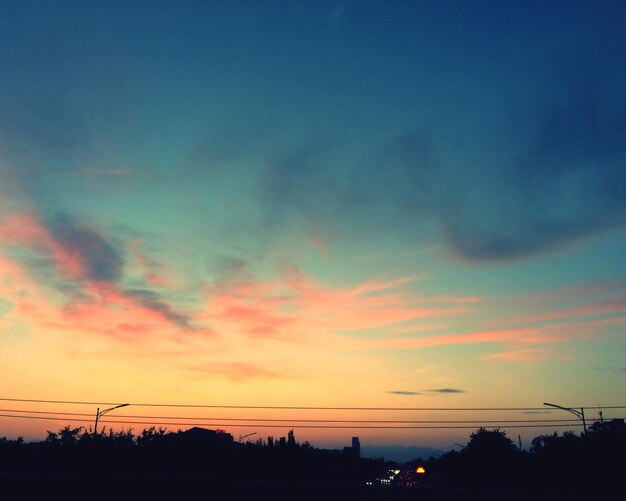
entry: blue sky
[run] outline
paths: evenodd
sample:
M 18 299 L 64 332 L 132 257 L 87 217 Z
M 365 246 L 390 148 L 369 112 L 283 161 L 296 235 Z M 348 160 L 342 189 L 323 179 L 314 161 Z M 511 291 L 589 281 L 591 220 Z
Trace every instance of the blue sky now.
M 241 402 L 301 400 L 309 387 L 311 404 L 322 404 L 338 377 L 353 401 L 369 405 L 408 404 L 435 398 L 444 405 L 496 405 L 514 388 L 522 406 L 551 396 L 577 404 L 624 403 L 624 323 L 626 319 L 626 140 L 626 10 L 622 2 L 158 2 L 29 2 L 3 2 L 0 12 L 0 208 L 2 273 L 0 329 L 18 393 L 25 395 L 47 376 L 35 371 L 43 356 L 56 371 L 47 396 L 79 398 L 95 387 L 100 398 L 119 398 L 119 385 L 107 386 L 104 367 L 133 378 L 128 398 L 146 393 L 146 385 L 165 386 L 163 397 L 202 401 L 208 389 Z M 427 388 L 454 388 L 462 392 L 424 393 Z

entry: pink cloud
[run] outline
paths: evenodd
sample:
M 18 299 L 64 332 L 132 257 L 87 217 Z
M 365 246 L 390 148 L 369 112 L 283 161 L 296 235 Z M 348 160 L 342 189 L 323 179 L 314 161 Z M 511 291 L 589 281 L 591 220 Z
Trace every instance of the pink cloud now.
M 133 335 L 138 334 L 144 334 L 149 333 L 151 329 L 149 325 L 145 324 L 139 324 L 137 323 L 133 324 L 119 323 L 117 325 L 117 329 L 122 332 L 129 333 Z
M 168 266 L 149 257 L 143 249 L 144 242 L 140 239 L 135 239 L 128 244 L 127 248 L 131 258 L 132 269 L 139 273 L 148 284 L 162 288 L 173 290 L 177 288 L 172 278 L 174 274 L 173 270 Z
M 182 333 L 227 337 L 234 333 L 253 339 L 269 339 L 303 343 L 319 341 L 347 349 L 368 350 L 418 349 L 439 346 L 467 344 L 498 344 L 505 347 L 510 359 L 522 359 L 541 347 L 577 339 L 590 339 L 609 326 L 626 323 L 626 317 L 600 319 L 588 317 L 626 313 L 626 299 L 620 297 L 520 318 L 519 323 L 510 328 L 476 329 L 470 332 L 451 334 L 445 333 L 455 315 L 475 312 L 478 307 L 488 307 L 480 297 L 447 295 L 424 297 L 413 290 L 416 277 L 409 276 L 388 280 L 372 280 L 351 285 L 333 285 L 320 282 L 294 266 L 280 268 L 277 275 L 265 281 L 251 277 L 230 283 L 206 283 L 204 302 L 198 310 L 181 313 L 152 290 L 127 290 L 120 283 L 95 278 L 86 270 L 85 251 L 55 237 L 35 214 L 13 214 L 5 215 L 0 226 L 0 245 L 21 247 L 48 256 L 54 269 L 62 279 L 80 279 L 80 294 L 68 300 L 62 292 L 37 281 L 26 266 L 8 258 L 0 261 L 2 292 L 17 305 L 12 314 L 36 326 L 79 333 L 91 333 L 130 343 L 138 343 L 157 335 L 179 341 Z M 140 239 L 127 245 L 135 271 L 149 284 L 157 288 L 169 288 L 172 270 L 150 258 L 144 251 Z M 568 288 L 573 297 L 605 290 L 600 283 Z M 359 331 L 376 332 L 376 339 L 341 335 Z M 620 282 L 607 284 L 606 289 L 614 291 L 625 285 Z M 579 321 L 549 322 L 555 319 L 571 319 L 582 317 Z M 506 359 L 506 355 L 494 354 L 490 357 Z M 528 326 L 530 321 L 541 325 Z
M 280 277 L 266 282 L 249 280 L 245 282 L 232 284 L 227 289 L 214 289 L 209 291 L 204 314 L 207 321 L 228 324 L 247 334 L 297 339 L 306 334 L 318 336 L 324 333 L 380 328 L 384 329 L 407 322 L 416 322 L 426 319 L 461 313 L 468 308 L 467 304 L 448 301 L 453 304 L 430 305 L 428 300 L 420 297 L 406 288 L 414 278 L 408 277 L 387 281 L 371 281 L 351 286 L 336 287 L 319 283 L 296 268 L 281 269 Z
M 56 270 L 63 278 L 70 279 L 80 277 L 84 272 L 83 264 L 79 254 L 58 242 L 41 222 L 37 216 L 31 213 L 10 213 L 5 216 L 0 223 L 0 245 L 7 246 L 20 246 L 25 248 L 47 253 L 52 259 Z
M 600 334 L 611 335 L 609 327 L 621 324 L 626 313 L 626 280 L 613 280 L 604 282 L 584 282 L 543 291 L 490 298 L 485 298 L 483 308 L 490 313 L 487 325 L 511 328 L 532 326 L 533 332 L 521 340 L 526 344 L 568 343 L 573 340 L 586 341 Z
M 585 304 L 571 308 L 555 311 L 543 313 L 529 318 L 530 321 L 545 321 L 556 320 L 575 317 L 590 317 L 615 314 L 626 313 L 626 297 L 621 297 L 616 299 L 608 300 L 596 303 Z
M 91 334 L 134 343 L 148 341 L 152 337 L 146 337 L 147 334 L 153 335 L 173 334 L 179 329 L 161 315 L 149 309 L 137 305 L 122 294 L 117 294 L 104 291 L 83 301 L 64 305 L 58 304 L 48 292 L 31 286 L 27 294 L 19 294 L 14 290 L 9 293 L 9 297 L 17 304 L 10 317 L 19 319 L 39 329 L 59 331 L 83 338 Z
M 113 338 L 136 339 L 141 334 L 160 332 L 172 332 L 193 330 L 197 333 L 209 334 L 211 330 L 206 327 L 187 328 L 187 318 L 175 310 L 155 293 L 145 290 L 126 290 L 118 283 L 93 272 L 90 252 L 99 252 L 107 243 L 93 230 L 76 226 L 72 228 L 81 239 L 78 244 L 55 237 L 36 215 L 28 213 L 13 213 L 5 216 L 0 223 L 0 247 L 13 247 L 49 259 L 50 265 L 45 272 L 55 272 L 57 277 L 47 281 L 36 277 L 28 264 L 6 257 L 0 261 L 3 273 L 3 287 L 0 291 L 16 303 L 15 314 L 31 325 L 51 329 L 106 335 Z M 70 282 L 77 289 L 68 296 L 63 290 Z M 106 248 L 116 258 L 115 251 L 110 251 Z M 114 263 L 116 267 L 121 260 Z
M 577 316 L 589 316 L 610 314 L 615 311 L 622 312 L 626 303 L 626 280 L 611 280 L 602 282 L 583 282 L 571 285 L 546 290 L 515 295 L 511 297 L 499 297 L 498 302 L 502 305 L 515 305 L 518 310 L 526 310 L 532 312 L 524 317 L 518 315 L 514 320 L 546 321 Z
M 544 356 L 539 349 L 535 348 L 529 348 L 525 349 L 520 349 L 509 351 L 485 355 L 484 358 L 488 360 L 522 361 L 536 361 L 542 359 Z
M 211 363 L 213 362 L 189 367 L 187 369 L 204 377 L 208 376 L 215 376 L 236 382 L 246 381 L 252 379 L 270 380 L 275 379 L 281 379 L 293 376 L 290 371 L 275 369 L 269 369 L 263 366 L 254 364 L 235 362 Z
M 172 288 L 172 269 L 151 259 L 143 249 L 141 241 L 131 242 L 126 248 L 135 272 L 146 289 L 128 290 L 123 285 L 123 277 L 115 281 L 91 278 L 83 251 L 55 237 L 34 214 L 11 214 L 4 217 L 0 226 L 0 245 L 21 247 L 28 251 L 47 256 L 60 279 L 80 281 L 80 293 L 68 299 L 61 290 L 52 290 L 50 285 L 38 280 L 23 263 L 6 257 L 0 260 L 0 292 L 17 305 L 11 315 L 36 327 L 73 333 L 77 336 L 90 333 L 128 344 L 147 343 L 156 338 L 183 343 L 187 334 L 198 334 L 206 337 L 238 339 L 231 334 L 242 335 L 251 340 L 277 340 L 295 343 L 317 343 L 349 350 L 376 350 L 419 349 L 440 346 L 471 344 L 496 344 L 502 352 L 486 355 L 487 359 L 530 360 L 550 352 L 546 347 L 575 340 L 590 340 L 609 327 L 626 323 L 626 299 L 622 296 L 518 318 L 513 324 L 507 319 L 499 323 L 499 328 L 485 329 L 483 324 L 476 324 L 471 332 L 450 334 L 445 330 L 455 328 L 453 316 L 484 311 L 490 306 L 481 298 L 470 295 L 424 297 L 414 290 L 416 277 L 409 276 L 388 280 L 371 280 L 350 285 L 335 285 L 321 282 L 294 266 L 280 268 L 275 276 L 264 281 L 250 276 L 233 282 L 205 282 L 201 304 L 196 310 L 181 312 L 155 291 Z M 572 296 L 577 298 L 591 291 L 620 290 L 617 281 L 603 289 L 600 284 L 570 288 Z M 603 315 L 621 315 L 613 318 L 589 318 Z M 367 331 L 368 337 L 357 334 Z
M 525 336 L 532 334 L 535 331 L 531 328 L 517 328 L 513 329 L 508 329 L 477 331 L 461 334 L 441 335 L 425 337 L 397 338 L 368 341 L 362 341 L 358 343 L 362 348 L 373 349 L 414 349 L 441 346 L 467 344 L 500 343 L 508 343 L 519 340 Z
M 563 355 L 555 348 L 548 348 L 561 344 L 566 345 L 571 342 L 588 341 L 594 340 L 600 335 L 611 335 L 611 331 L 605 330 L 618 325 L 626 325 L 626 315 L 622 317 L 556 324 L 547 324 L 538 326 L 501 329 L 478 330 L 460 334 L 447 334 L 419 337 L 397 337 L 382 339 L 344 339 L 337 345 L 347 349 L 358 350 L 411 350 L 435 347 L 469 344 L 490 344 L 506 347 L 506 352 L 486 355 L 487 359 L 530 360 L 545 360 L 549 358 L 559 358 Z

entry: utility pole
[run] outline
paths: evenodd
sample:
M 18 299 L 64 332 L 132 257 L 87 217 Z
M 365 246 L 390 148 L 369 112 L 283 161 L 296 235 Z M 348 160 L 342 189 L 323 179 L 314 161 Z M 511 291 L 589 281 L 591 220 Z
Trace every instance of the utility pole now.
M 131 404 L 125 403 L 127 404 L 121 404 L 110 408 L 104 409 L 102 412 L 98 407 L 97 409 L 94 427 L 94 433 L 93 431 L 94 438 L 97 434 L 97 427 L 99 418 L 103 415 L 115 409 L 116 409 L 130 405 Z
M 582 420 L 584 434 L 586 437 L 587 433 L 587 430 L 584 412 L 584 408 L 582 407 L 581 406 L 580 410 L 564 407 L 555 404 L 547 403 L 542 404 L 545 405 L 561 409 L 569 412 L 575 415 L 580 419 Z

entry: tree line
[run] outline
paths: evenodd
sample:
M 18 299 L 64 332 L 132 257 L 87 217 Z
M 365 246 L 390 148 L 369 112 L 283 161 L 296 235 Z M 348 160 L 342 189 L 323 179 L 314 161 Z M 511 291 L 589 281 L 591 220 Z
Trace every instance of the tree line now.
M 131 430 L 121 431 L 105 430 L 95 433 L 84 428 L 67 426 L 56 432 L 49 431 L 46 441 L 35 443 L 0 438 L 0 470 L 82 474 L 124 474 L 141 475 L 200 476 L 209 478 L 349 482 L 361 483 L 382 476 L 391 469 L 425 467 L 426 473 L 420 479 L 422 487 L 465 487 L 587 491 L 626 491 L 626 435 L 623 421 L 596 422 L 584 433 L 567 432 L 535 436 L 529 450 L 521 450 L 502 430 L 479 428 L 470 435 L 468 443 L 461 450 L 448 452 L 439 457 L 419 458 L 402 465 L 380 458 L 360 458 L 356 450 L 346 447 L 342 450 L 317 449 L 307 442 L 298 443 L 291 429 L 286 437 L 260 439 L 239 444 L 225 431 L 198 429 L 172 432 L 162 428 L 147 428 L 136 434 Z
M 45 442 L 25 443 L 20 437 L 16 440 L 0 439 L 0 471 L 6 471 L 85 474 L 118 474 L 184 476 L 200 476 L 209 478 L 262 480 L 360 482 L 385 470 L 388 465 L 384 459 L 362 459 L 351 449 L 336 450 L 316 449 L 309 442 L 297 443 L 293 429 L 284 437 L 263 439 L 241 443 L 234 441 L 232 435 L 221 430 L 208 430 L 196 428 L 185 431 L 168 431 L 163 428 L 150 427 L 136 434 L 131 430 L 122 431 L 102 430 L 96 433 L 82 427 L 67 426 L 56 432 L 49 431 Z
M 469 441 L 461 450 L 449 452 L 437 458 L 430 458 L 425 461 L 418 460 L 413 463 L 423 463 L 431 476 L 448 486 L 463 487 L 484 487 L 526 489 L 586 491 L 626 491 L 626 431 L 623 420 L 596 422 L 584 433 L 568 432 L 539 435 L 533 439 L 529 450 L 522 450 L 501 430 L 480 428 L 471 434 Z

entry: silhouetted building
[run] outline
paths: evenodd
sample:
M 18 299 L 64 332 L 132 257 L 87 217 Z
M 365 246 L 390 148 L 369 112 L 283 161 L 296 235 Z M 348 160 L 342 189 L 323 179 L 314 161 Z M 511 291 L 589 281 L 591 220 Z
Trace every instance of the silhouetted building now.
M 293 430 L 289 430 L 288 434 L 287 445 L 290 447 L 295 447 L 297 444 L 295 440 L 295 435 Z
M 183 439 L 196 442 L 209 442 L 232 443 L 234 439 L 232 435 L 223 431 L 219 431 L 197 427 L 193 427 L 182 433 Z
M 359 437 L 352 437 L 352 448 L 357 456 L 358 457 L 360 457 L 360 448 L 361 448 L 360 444 Z

